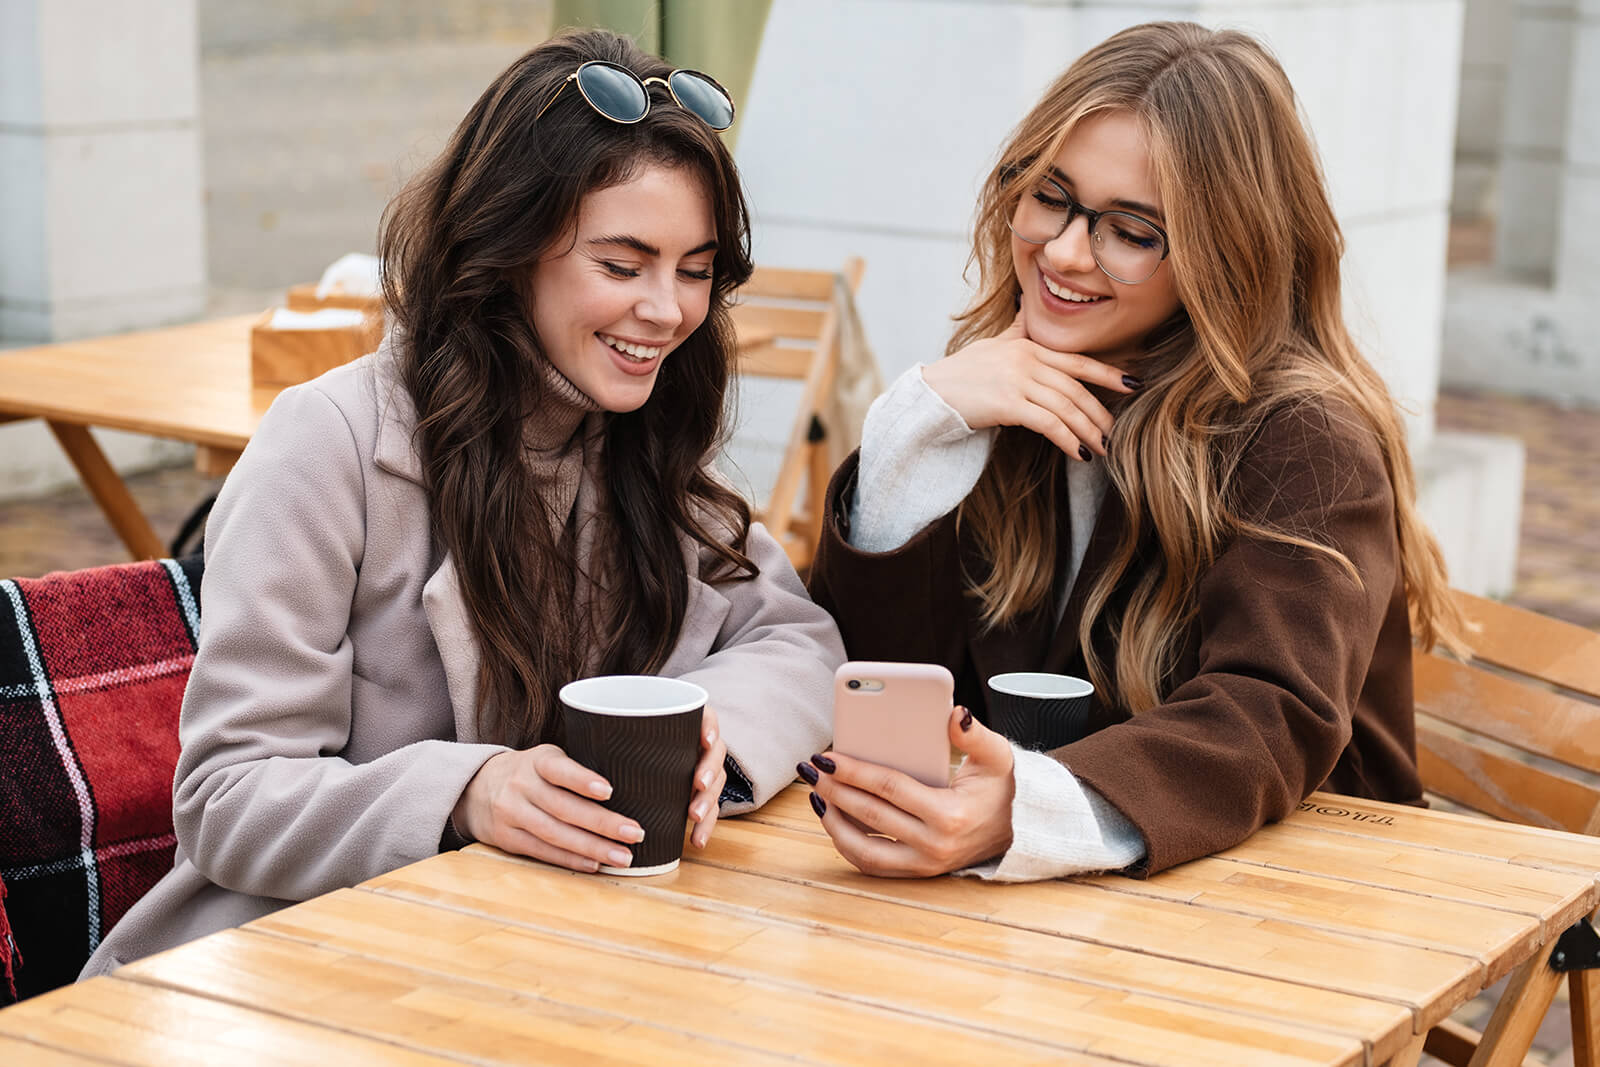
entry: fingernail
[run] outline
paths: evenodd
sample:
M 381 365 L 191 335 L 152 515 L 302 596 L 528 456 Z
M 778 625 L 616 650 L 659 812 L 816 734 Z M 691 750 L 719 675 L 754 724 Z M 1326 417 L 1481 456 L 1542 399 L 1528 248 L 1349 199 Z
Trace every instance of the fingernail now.
M 615 867 L 625 867 L 630 865 L 632 860 L 632 856 L 631 852 L 625 849 L 614 849 L 607 852 L 607 865 Z
M 819 776 L 818 771 L 808 763 L 800 762 L 796 768 L 798 776 L 809 785 L 814 786 L 819 782 Z
M 693 807 L 691 811 L 691 816 L 693 820 L 697 822 L 704 819 L 707 813 L 707 803 L 701 802 Z
M 1086 445 L 1081 443 L 1078 452 L 1081 459 L 1086 462 L 1090 461 L 1092 458 L 1092 454 Z
M 810 796 L 811 807 L 819 818 L 823 817 L 826 813 L 827 808 L 824 800 L 814 792 Z
M 597 780 L 590 782 L 586 788 L 590 795 L 598 799 L 603 800 L 608 799 L 611 794 L 612 790 L 609 784 L 603 781 Z
M 709 770 L 701 775 L 698 780 L 698 785 L 702 788 L 708 788 L 711 783 L 712 774 Z
M 632 843 L 638 843 L 644 840 L 645 834 L 642 828 L 636 825 L 629 825 L 622 828 L 619 833 L 620 839 Z
M 1102 435 L 1102 445 L 1103 449 L 1109 449 L 1109 439 L 1106 435 Z
M 1131 389 L 1138 389 L 1142 388 L 1144 383 L 1137 377 L 1125 373 L 1122 377 L 1122 382 L 1125 387 Z
M 831 759 L 825 756 L 818 754 L 814 754 L 810 761 L 815 767 L 823 772 L 831 774 L 837 770 L 836 763 Z
M 965 732 L 969 731 L 973 723 L 974 719 L 971 709 L 963 708 L 964 713 L 959 722 L 960 729 Z
M 707 731 L 704 738 L 705 744 L 709 746 L 715 742 L 717 735 L 716 729 L 712 728 Z

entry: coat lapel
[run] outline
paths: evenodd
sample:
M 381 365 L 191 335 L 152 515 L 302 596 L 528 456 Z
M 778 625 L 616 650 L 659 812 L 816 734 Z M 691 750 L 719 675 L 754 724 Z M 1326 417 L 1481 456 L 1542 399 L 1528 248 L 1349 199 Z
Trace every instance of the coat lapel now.
M 477 687 L 480 653 L 460 588 L 452 558 L 448 554 L 424 585 L 422 593 L 423 608 L 442 662 L 458 740 L 469 743 L 479 740 L 477 709 Z
M 453 558 L 447 553 L 422 587 L 422 606 L 442 662 L 458 741 L 471 742 L 480 741 L 477 711 L 477 686 L 480 652 L 461 591 Z M 375 467 L 413 484 L 421 492 L 424 488 L 424 471 L 413 438 L 416 420 L 412 399 L 394 375 L 394 365 L 387 339 L 378 354 L 379 427 L 373 456 Z

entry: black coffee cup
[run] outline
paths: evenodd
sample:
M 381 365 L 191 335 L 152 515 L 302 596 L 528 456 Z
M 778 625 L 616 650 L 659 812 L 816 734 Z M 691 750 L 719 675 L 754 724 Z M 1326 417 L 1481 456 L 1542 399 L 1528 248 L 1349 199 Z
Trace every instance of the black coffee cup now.
M 1089 711 L 1094 688 L 1088 681 L 1068 675 L 1029 672 L 995 675 L 989 679 L 988 725 L 1021 747 L 1036 751 L 1047 751 L 1086 737 Z
M 590 678 L 569 683 L 561 689 L 567 755 L 602 776 L 612 785 L 612 794 L 602 805 L 635 820 L 645 832 L 644 840 L 630 846 L 633 858 L 629 867 L 600 866 L 600 872 L 619 875 L 650 875 L 671 872 L 680 863 L 693 788 L 693 773 L 700 756 L 701 720 L 708 694 L 695 684 L 665 677 L 616 675 Z

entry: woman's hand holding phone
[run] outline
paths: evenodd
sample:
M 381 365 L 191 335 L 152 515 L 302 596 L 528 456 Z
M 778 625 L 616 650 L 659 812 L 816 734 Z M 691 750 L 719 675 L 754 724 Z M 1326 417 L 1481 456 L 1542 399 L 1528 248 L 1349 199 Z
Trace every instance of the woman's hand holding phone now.
M 1105 442 L 1112 429 L 1113 417 L 1087 386 L 1096 386 L 1118 393 L 1132 393 L 1137 384 L 1117 368 L 1083 355 L 1058 352 L 1036 343 L 1028 335 L 1021 311 L 1011 326 L 998 335 L 977 341 L 923 369 L 924 381 L 975 430 L 995 426 L 1020 426 L 1046 437 L 1071 458 L 1086 460 L 1093 454 L 1106 455 Z
M 643 840 L 643 830 L 635 820 L 609 810 L 599 803 L 611 796 L 612 787 L 603 777 L 569 757 L 558 745 L 544 744 L 528 750 L 505 752 L 493 756 L 480 767 L 454 807 L 451 818 L 458 831 L 471 839 L 574 870 L 595 872 L 599 865 L 626 866 L 632 860 L 626 845 Z M 689 816 L 696 824 L 690 839 L 697 848 L 706 846 L 717 820 L 719 799 L 726 780 L 726 750 L 713 709 L 704 708 L 701 727 L 701 757 L 696 766 Z
M 840 854 L 865 874 L 889 877 L 931 877 L 987 860 L 1008 850 L 1012 839 L 1011 806 L 1015 791 L 1011 742 L 977 722 L 967 710 L 956 707 L 948 720 L 949 743 L 967 757 L 947 788 L 930 787 L 901 772 L 830 751 L 813 758 L 811 766 L 817 772 L 812 803 Z

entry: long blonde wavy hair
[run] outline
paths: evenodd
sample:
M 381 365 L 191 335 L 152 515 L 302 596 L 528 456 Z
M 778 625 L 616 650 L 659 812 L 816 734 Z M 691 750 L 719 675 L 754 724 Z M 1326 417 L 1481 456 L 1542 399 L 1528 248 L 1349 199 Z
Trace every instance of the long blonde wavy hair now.
M 1151 708 L 1168 693 L 1186 630 L 1196 614 L 1198 578 L 1231 539 L 1250 535 L 1329 555 L 1359 582 L 1349 558 L 1305 532 L 1268 528 L 1237 511 L 1229 497 L 1230 478 L 1262 420 L 1288 403 L 1319 397 L 1339 397 L 1362 418 L 1379 442 L 1393 489 L 1400 558 L 1414 637 L 1425 648 L 1442 642 L 1458 648 L 1461 619 L 1449 598 L 1442 555 L 1415 507 L 1415 481 L 1401 422 L 1386 386 L 1352 341 L 1341 310 L 1340 264 L 1344 240 L 1327 198 L 1316 153 L 1297 113 L 1294 92 L 1277 61 L 1254 38 L 1189 23 L 1160 22 L 1124 30 L 1083 55 L 1047 91 L 1007 140 L 980 194 L 971 263 L 977 270 L 977 296 L 957 320 L 946 354 L 1004 330 L 1015 317 L 1019 294 L 1007 224 L 1022 193 L 1043 176 L 1077 123 L 1094 114 L 1120 110 L 1142 121 L 1163 204 L 1181 310 L 1147 337 L 1138 370 L 1146 385 L 1116 410 L 1107 471 L 1128 513 L 1108 565 L 1088 587 L 1078 634 L 1092 682 L 1134 712 Z M 987 628 L 1000 626 L 1048 601 L 1056 573 L 1059 485 L 1066 459 L 1050 441 L 1025 429 L 1002 429 L 989 465 L 958 511 L 958 523 L 969 526 L 988 570 L 964 576 Z M 1113 664 L 1102 663 L 1090 638 L 1102 626 L 1117 648 Z

